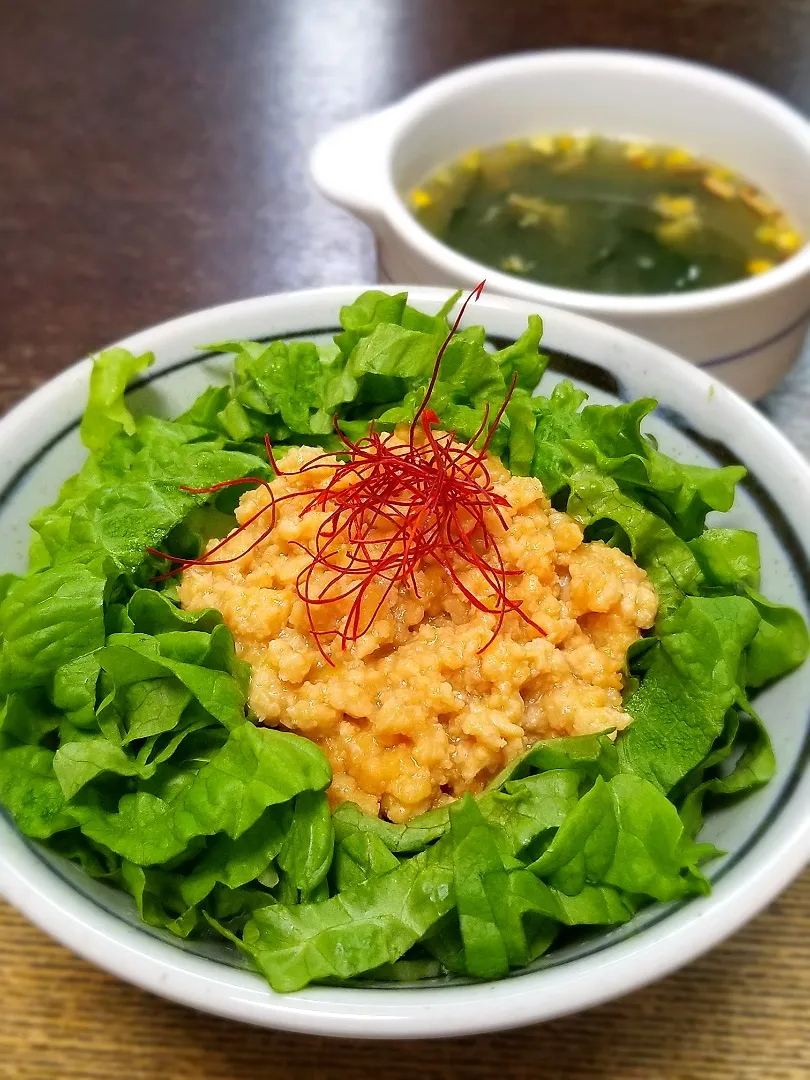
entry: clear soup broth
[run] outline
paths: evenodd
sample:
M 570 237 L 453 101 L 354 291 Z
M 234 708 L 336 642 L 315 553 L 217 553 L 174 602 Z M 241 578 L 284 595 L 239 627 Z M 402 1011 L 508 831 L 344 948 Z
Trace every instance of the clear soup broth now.
M 794 254 L 804 243 L 796 228 L 764 192 L 724 167 L 694 156 L 684 149 L 590 136 L 563 134 L 520 140 L 470 153 L 433 174 L 407 196 L 416 219 L 448 246 L 475 260 L 523 278 L 558 287 L 601 293 L 646 295 L 684 292 L 728 284 L 768 270 Z

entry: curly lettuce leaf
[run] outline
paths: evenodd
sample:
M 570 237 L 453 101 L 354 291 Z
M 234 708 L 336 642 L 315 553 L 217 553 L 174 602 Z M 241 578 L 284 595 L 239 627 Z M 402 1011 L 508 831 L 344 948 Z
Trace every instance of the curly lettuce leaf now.
M 54 754 L 53 769 L 65 799 L 69 800 L 91 781 L 103 773 L 112 773 L 120 777 L 138 777 L 146 779 L 154 775 L 156 765 L 152 763 L 143 763 L 129 756 L 122 747 L 102 737 L 64 743 Z
M 675 806 L 652 784 L 638 776 L 620 774 L 609 781 L 599 778 L 564 821 L 545 853 L 528 868 L 567 896 L 577 896 L 586 884 L 612 886 L 627 894 L 649 896 L 661 901 L 671 901 L 704 890 L 704 883 L 695 866 L 705 852 L 691 843 Z
M 760 556 L 758 539 L 755 533 L 745 530 L 713 528 L 706 530 L 690 542 L 689 546 L 699 563 L 707 584 L 723 588 L 739 585 L 757 590 L 760 583 Z
M 355 437 L 364 434 L 371 419 L 386 427 L 410 421 L 425 395 L 439 348 L 450 331 L 446 316 L 456 297 L 433 317 L 407 306 L 405 293 L 395 296 L 372 290 L 341 311 L 342 332 L 335 337 L 335 350 L 303 343 L 230 341 L 208 347 L 236 355 L 234 377 L 228 400 L 206 393 L 183 418 L 201 424 L 237 443 L 258 444 L 266 432 L 274 442 L 334 442 L 333 417 L 338 417 L 344 430 Z M 493 445 L 506 457 L 514 453 L 514 469 L 528 473 L 533 453 L 535 418 L 531 395 L 541 376 L 547 360 L 538 351 L 543 322 L 533 315 L 525 332 L 514 344 L 494 353 L 487 349 L 483 327 L 471 327 L 458 332 L 447 346 L 430 403 L 448 427 L 463 437 L 473 436 L 483 420 L 485 407 L 493 416 L 504 401 L 513 372 L 517 373 L 517 389 L 501 430 L 496 433 Z
M 498 925 L 497 906 L 492 903 L 484 882 L 493 874 L 505 875 L 496 835 L 488 825 L 474 801 L 467 795 L 450 806 L 450 836 L 452 840 L 453 877 L 457 915 L 466 970 L 478 978 L 496 978 L 507 973 L 510 965 L 509 951 Z
M 652 398 L 614 406 L 582 405 L 587 396 L 567 381 L 556 385 L 549 398 L 535 398 L 537 412 L 536 445 L 531 471 L 542 480 L 548 494 L 553 495 L 569 484 L 572 475 L 583 469 L 595 469 L 600 476 L 613 479 L 623 493 L 662 519 L 680 539 L 688 540 L 701 534 L 709 511 L 725 512 L 732 507 L 736 485 L 745 476 L 745 468 L 730 466 L 720 469 L 680 463 L 660 452 L 652 439 L 641 431 L 642 420 L 656 407 Z
M 218 649 L 218 639 L 232 644 L 232 639 L 225 626 L 220 626 L 209 635 L 200 635 L 203 641 L 193 640 L 190 644 L 201 651 L 195 656 L 190 654 L 187 646 L 179 644 L 188 640 L 192 634 L 181 633 L 178 640 L 166 635 L 153 636 L 133 633 L 111 635 L 103 649 L 98 653 L 100 665 L 110 678 L 116 690 L 171 675 L 182 684 L 206 711 L 227 727 L 234 728 L 242 724 L 245 718 L 246 669 L 243 662 L 233 657 L 231 670 L 221 670 L 218 665 L 208 666 L 210 654 Z M 154 721 L 153 706 L 159 703 L 139 701 L 133 704 L 148 708 L 147 719 Z M 130 713 L 133 705 L 131 694 L 128 700 Z M 225 663 L 231 661 L 230 653 Z
M 489 822 L 499 827 L 511 848 L 517 852 L 530 843 L 540 832 L 557 826 L 575 801 L 583 778 L 591 774 L 591 767 L 602 755 L 601 742 L 611 745 L 604 737 L 583 737 L 582 740 L 553 740 L 536 746 L 494 781 L 489 790 L 479 798 L 479 807 Z M 332 813 L 337 843 L 360 836 L 373 836 L 395 855 L 409 855 L 423 850 L 448 831 L 451 823 L 447 806 L 426 812 L 401 825 L 366 814 L 353 803 L 343 803 Z M 579 742 L 570 756 L 556 746 L 567 741 Z
M 581 412 L 582 434 L 575 444 L 568 447 L 573 459 L 596 464 L 604 474 L 612 476 L 625 490 L 668 521 L 680 537 L 687 540 L 700 534 L 710 511 L 727 512 L 733 504 L 736 485 L 747 473 L 741 465 L 718 468 L 680 463 L 660 452 L 653 441 L 641 432 L 641 422 L 658 404 L 652 399 L 641 399 L 630 403 L 614 406 L 588 405 Z
M 278 865 L 286 875 L 290 885 L 297 890 L 304 902 L 324 881 L 331 865 L 334 851 L 334 829 L 330 811 L 325 794 L 319 790 L 303 790 L 295 799 L 291 824 L 278 857 Z
M 88 402 L 81 423 L 80 432 L 83 444 L 94 453 L 105 450 L 114 436 L 122 431 L 128 435 L 134 434 L 136 427 L 135 422 L 124 401 L 124 394 L 128 384 L 135 375 L 154 363 L 154 356 L 151 352 L 136 356 L 124 349 L 114 348 L 101 353 L 94 360 L 91 372 Z
M 96 711 L 97 689 L 101 669 L 96 652 L 88 652 L 62 665 L 54 672 L 50 695 L 53 705 L 64 714 L 64 721 L 76 729 L 89 732 L 98 730 Z
M 606 521 L 614 522 L 627 537 L 634 560 L 647 571 L 659 597 L 659 614 L 665 614 L 675 609 L 685 596 L 698 592 L 703 580 L 702 571 L 690 548 L 665 521 L 623 492 L 615 480 L 592 468 L 578 470 L 568 478 L 570 493 L 567 510 L 580 523 L 587 526 Z
M 770 601 L 758 592 L 760 581 L 760 553 L 756 534 L 747 531 L 724 529 L 708 529 L 689 545 L 701 564 L 709 593 L 713 589 L 735 592 L 748 598 L 757 609 L 761 621 L 746 654 L 745 686 L 759 688 L 785 675 L 802 664 L 810 651 L 810 636 L 804 619 L 795 609 Z
M 505 781 L 524 778 L 535 772 L 543 773 L 552 770 L 574 770 L 591 779 L 601 775 L 608 779 L 619 771 L 618 757 L 615 743 L 607 733 L 592 735 L 570 736 L 541 740 L 535 743 L 525 754 L 514 761 L 490 783 L 490 790 L 500 789 Z
M 755 606 L 743 596 L 687 598 L 679 608 L 660 624 L 655 655 L 641 683 L 624 704 L 634 721 L 620 740 L 619 755 L 624 769 L 643 777 L 667 792 L 706 757 L 723 730 L 725 715 L 738 698 L 744 651 L 757 632 L 760 622 Z
M 215 437 L 202 427 L 146 416 L 133 421 L 134 430 L 129 434 L 120 431 L 88 458 L 80 473 L 64 484 L 56 503 L 37 512 L 31 523 L 38 536 L 38 563 L 89 562 L 103 556 L 108 560 L 110 574 L 134 570 L 145 562 L 145 547 L 159 547 L 170 532 L 195 508 L 206 502 L 209 496 L 182 491 L 180 487 L 205 488 L 226 480 L 268 475 L 267 459 L 227 448 L 224 432 Z
M 7 747 L 0 755 L 0 799 L 24 834 L 35 839 L 46 839 L 58 832 L 75 826 L 76 822 L 66 805 L 60 785 L 53 768 L 54 753 L 46 748 L 33 745 Z
M 283 818 L 277 805 L 273 805 L 260 816 L 257 821 L 238 837 L 234 839 L 223 833 L 214 838 L 190 871 L 179 880 L 178 887 L 186 907 L 193 907 L 208 897 L 218 883 L 232 890 L 245 886 L 263 877 L 267 880 L 269 870 L 281 850 L 285 837 Z
M 52 705 L 44 691 L 39 689 L 10 693 L 0 710 L 0 748 L 16 745 L 20 743 L 37 746 L 41 744 L 47 736 L 59 728 L 62 717 L 61 713 Z
M 731 731 L 728 736 L 721 739 L 708 757 L 694 772 L 680 807 L 680 816 L 690 836 L 696 837 L 703 825 L 705 800 L 720 802 L 747 794 L 762 787 L 771 781 L 776 772 L 776 760 L 768 733 L 761 719 L 746 698 L 742 697 L 739 703 L 740 708 L 730 714 Z M 742 750 L 730 770 L 722 771 L 719 767 L 726 762 L 740 743 Z
M 321 752 L 314 744 L 293 735 L 244 723 L 230 733 L 224 745 L 191 776 L 181 778 L 179 792 L 173 791 L 170 783 L 158 794 L 145 790 L 123 795 L 116 810 L 107 810 L 99 793 L 93 791 L 84 799 L 84 791 L 71 803 L 71 811 L 85 835 L 137 865 L 146 866 L 164 863 L 185 851 L 192 840 L 223 832 L 233 840 L 239 839 L 269 807 L 288 801 L 303 791 L 322 791 L 331 780 L 331 772 Z
M 276 991 L 298 990 L 310 982 L 329 978 L 348 979 L 399 959 L 454 907 L 452 845 L 445 837 L 423 852 L 417 854 L 386 874 L 372 878 L 321 903 L 270 906 L 256 910 L 237 943 L 262 972 Z
M 359 830 L 347 834 L 336 846 L 332 868 L 334 879 L 335 891 L 340 892 L 363 883 L 372 877 L 379 877 L 400 865 L 397 858 L 379 836 L 372 832 L 363 832 Z
M 355 835 L 374 835 L 394 854 L 410 854 L 424 850 L 427 846 L 446 832 L 449 824 L 447 808 L 439 808 L 418 816 L 408 823 L 399 824 L 366 814 L 354 803 L 347 802 L 339 805 L 332 814 L 336 841 L 339 843 Z
M 58 668 L 100 647 L 104 642 L 103 602 L 106 580 L 100 565 L 70 564 L 47 569 L 37 574 L 19 579 L 12 583 L 0 607 L 0 633 L 4 639 L 0 658 L 0 693 L 6 694 L 12 691 L 45 684 Z
M 799 612 L 790 607 L 774 603 L 750 588 L 745 588 L 745 594 L 760 614 L 759 626 L 746 654 L 745 685 L 754 688 L 760 688 L 782 677 L 800 666 L 807 659 L 810 643 L 807 625 Z
M 523 865 L 515 856 L 515 841 L 485 811 L 486 801 L 467 797 L 449 806 L 449 828 L 442 837 L 422 851 L 349 884 L 330 899 L 312 904 L 277 904 L 256 910 L 237 943 L 254 961 L 276 990 L 289 991 L 322 979 L 349 979 L 399 959 L 421 939 L 446 966 L 484 979 L 503 975 L 511 965 L 527 963 L 550 945 L 560 924 L 624 921 L 634 913 L 640 895 L 669 900 L 705 891 L 705 881 L 696 866 L 708 851 L 692 843 L 672 803 L 652 785 L 638 777 L 618 775 L 608 782 L 599 777 L 581 798 L 574 798 L 562 814 L 536 822 L 534 832 L 555 832 L 544 854 L 530 864 L 532 884 Z M 383 843 L 377 834 L 356 832 L 352 835 Z M 530 779 L 541 780 L 552 774 L 540 774 Z

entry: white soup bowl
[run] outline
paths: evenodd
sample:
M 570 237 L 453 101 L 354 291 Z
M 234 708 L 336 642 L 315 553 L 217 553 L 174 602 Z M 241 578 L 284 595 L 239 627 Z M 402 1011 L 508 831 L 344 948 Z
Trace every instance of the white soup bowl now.
M 504 273 L 460 255 L 420 226 L 403 197 L 437 168 L 469 150 L 537 134 L 581 131 L 683 147 L 731 168 L 767 192 L 810 238 L 810 123 L 788 105 L 746 81 L 697 64 L 640 53 L 584 49 L 527 53 L 472 65 L 432 81 L 394 105 L 352 121 L 325 136 L 312 152 L 311 171 L 316 185 L 326 196 L 363 219 L 376 233 L 381 274 L 387 280 L 470 287 L 486 277 L 490 291 L 583 313 L 636 333 L 708 368 L 744 395 L 755 400 L 777 384 L 800 353 L 810 315 L 810 244 L 772 271 L 732 284 L 688 293 L 650 296 L 608 295 L 555 288 Z

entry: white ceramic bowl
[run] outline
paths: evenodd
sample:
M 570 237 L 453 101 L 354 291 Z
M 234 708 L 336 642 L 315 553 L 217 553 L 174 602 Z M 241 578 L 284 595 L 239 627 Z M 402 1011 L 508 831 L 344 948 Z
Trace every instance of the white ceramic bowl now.
M 531 52 L 473 65 L 435 80 L 394 105 L 354 121 L 325 136 L 310 158 L 312 175 L 321 192 L 368 223 L 376 233 L 381 271 L 387 280 L 473 286 L 485 276 L 492 291 L 587 314 L 642 335 L 704 366 L 749 398 L 759 398 L 780 380 L 800 352 L 810 314 L 810 245 L 773 271 L 735 284 L 687 294 L 640 297 L 595 294 L 545 286 L 486 267 L 452 250 L 421 227 L 401 196 L 439 166 L 471 148 L 497 144 L 514 137 L 581 130 L 683 146 L 726 165 L 763 187 L 810 237 L 810 123 L 785 103 L 747 82 L 704 66 L 640 53 L 594 50 Z
M 0 813 L 0 892 L 29 918 L 73 950 L 107 970 L 156 993 L 210 1012 L 270 1027 L 337 1036 L 405 1038 L 458 1035 L 521 1025 L 585 1008 L 634 989 L 679 967 L 725 938 L 778 894 L 810 858 L 810 776 L 805 767 L 809 749 L 810 664 L 762 694 L 757 701 L 774 740 L 779 772 L 770 786 L 709 819 L 704 835 L 729 853 L 709 866 L 713 895 L 680 905 L 649 907 L 626 927 L 593 936 L 550 954 L 529 970 L 494 983 L 439 982 L 424 986 L 372 988 L 316 987 L 279 997 L 224 944 L 184 942 L 140 924 L 129 896 L 86 878 L 81 871 L 28 841 Z M 752 479 L 743 485 L 728 523 L 757 530 L 761 538 L 764 590 L 776 600 L 795 604 L 808 616 L 810 466 L 764 418 L 731 391 L 669 353 L 627 334 L 565 311 L 540 308 L 546 321 L 545 344 L 557 353 L 543 385 L 571 376 L 599 403 L 654 394 L 663 408 L 648 425 L 665 451 L 697 463 L 740 459 L 752 469 Z M 353 300 L 360 289 L 344 286 L 248 300 L 202 311 L 138 333 L 119 344 L 136 352 L 154 350 L 158 362 L 128 395 L 134 410 L 179 412 L 209 383 L 227 378 L 228 360 L 195 351 L 198 342 L 297 335 L 319 337 L 335 331 L 339 307 Z M 54 497 L 62 481 L 77 469 L 84 457 L 77 430 L 87 391 L 89 364 L 85 359 L 36 392 L 0 422 L 0 532 L 4 538 L 3 570 L 24 568 L 29 533 L 26 523 L 34 510 Z M 492 338 L 515 339 L 534 306 L 487 295 L 470 310 L 467 321 L 484 323 Z M 445 290 L 414 288 L 410 294 L 415 305 L 435 311 L 446 298 Z

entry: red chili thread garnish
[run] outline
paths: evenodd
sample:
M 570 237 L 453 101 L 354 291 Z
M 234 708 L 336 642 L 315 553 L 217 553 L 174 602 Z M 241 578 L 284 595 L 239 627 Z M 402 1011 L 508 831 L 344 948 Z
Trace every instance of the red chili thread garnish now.
M 507 524 L 502 511 L 510 503 L 496 491 L 484 459 L 516 386 L 516 372 L 503 402 L 490 425 L 488 405 L 476 433 L 464 443 L 455 442 L 455 432 L 435 433 L 440 417 L 428 405 L 438 378 L 441 361 L 470 301 L 480 298 L 483 281 L 467 297 L 437 355 L 426 393 L 411 423 L 408 442 L 398 442 L 393 434 L 380 435 L 372 422 L 367 435 L 354 442 L 346 436 L 334 417 L 335 432 L 346 450 L 337 451 L 342 461 L 329 452 L 315 456 L 298 469 L 286 471 L 276 461 L 268 435 L 264 437 L 269 463 L 277 476 L 298 476 L 327 467 L 332 473 L 325 485 L 275 496 L 268 481 L 254 477 L 225 481 L 209 488 L 180 488 L 191 494 L 208 494 L 245 482 L 264 486 L 270 501 L 198 559 L 181 558 L 148 547 L 148 552 L 177 564 L 157 580 L 170 577 L 193 565 L 212 565 L 236 562 L 268 538 L 276 524 L 278 504 L 290 498 L 309 498 L 299 514 L 325 513 L 310 548 L 296 542 L 309 558 L 297 578 L 296 590 L 306 609 L 310 633 L 328 664 L 334 664 L 323 645 L 323 639 L 338 638 L 342 649 L 368 632 L 393 589 L 404 584 L 419 598 L 418 570 L 428 562 L 436 563 L 474 608 L 496 617 L 492 635 L 479 651 L 483 652 L 496 638 L 508 613 L 514 612 L 541 634 L 545 633 L 507 593 L 509 579 L 520 576 L 521 571 L 506 569 L 488 519 L 494 517 L 504 529 Z M 235 556 L 214 557 L 227 543 L 267 513 L 261 534 Z M 316 623 L 316 610 L 350 602 L 341 628 L 324 629 Z M 478 573 L 495 598 L 486 603 L 462 579 L 465 565 Z M 486 433 L 482 446 L 474 445 Z

